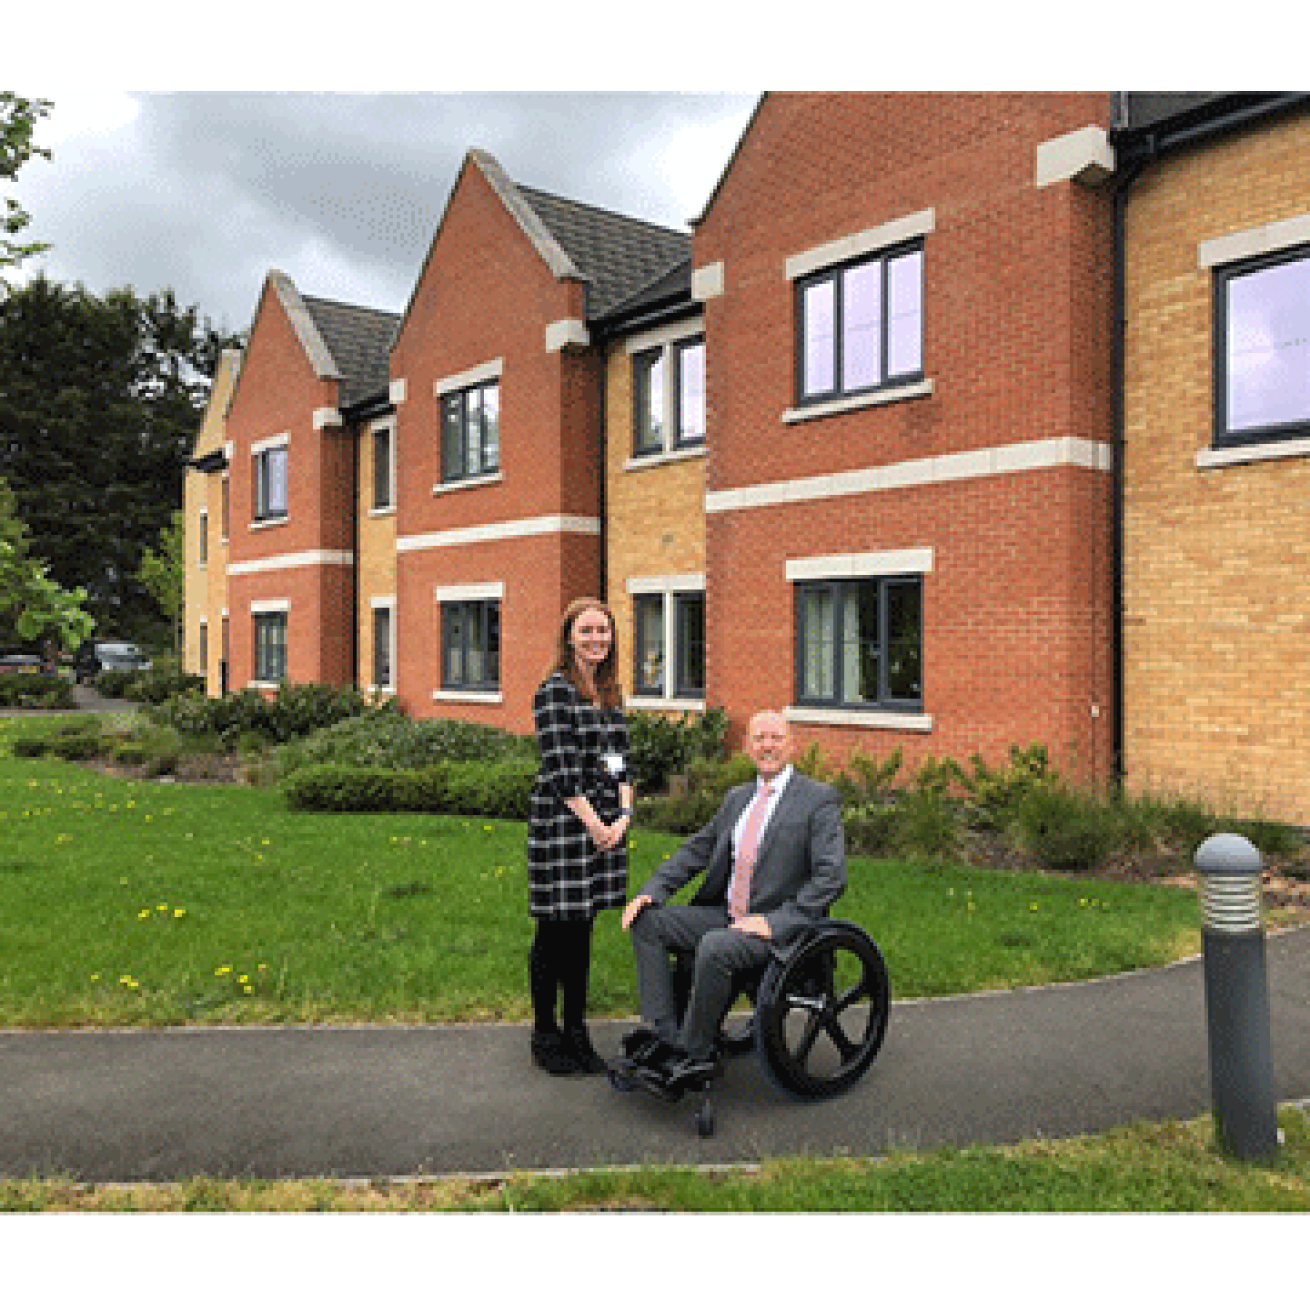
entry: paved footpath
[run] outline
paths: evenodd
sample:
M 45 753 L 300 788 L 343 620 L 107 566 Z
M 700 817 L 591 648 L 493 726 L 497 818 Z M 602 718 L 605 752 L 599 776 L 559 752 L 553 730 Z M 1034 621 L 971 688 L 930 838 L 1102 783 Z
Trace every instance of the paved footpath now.
M 1193 1117 L 1209 1110 L 1209 1067 L 1201 960 L 1168 968 L 1075 985 L 895 1004 L 884 1050 L 866 1078 L 847 1095 L 822 1103 L 789 1103 L 771 1089 L 751 1054 L 731 1061 L 717 1094 L 718 1132 L 706 1141 L 695 1135 L 690 1102 L 669 1106 L 642 1095 L 617 1095 L 603 1077 L 554 1079 L 530 1067 L 526 1029 L 514 1026 L 187 1029 L 0 1033 L 0 1176 L 67 1174 L 86 1181 L 160 1180 L 195 1175 L 386 1177 L 670 1162 L 723 1163 L 802 1153 L 877 1155 L 894 1148 L 920 1149 L 1097 1132 L 1132 1120 Z M 1267 939 L 1275 1094 L 1281 1102 L 1310 1099 L 1310 927 Z M 615 1053 L 625 1023 L 603 1023 L 593 1030 L 601 1054 Z

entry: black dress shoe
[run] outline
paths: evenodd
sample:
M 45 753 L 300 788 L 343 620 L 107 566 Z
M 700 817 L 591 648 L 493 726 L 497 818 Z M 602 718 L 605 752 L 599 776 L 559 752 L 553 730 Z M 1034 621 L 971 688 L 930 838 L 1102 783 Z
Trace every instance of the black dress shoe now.
M 534 1063 L 553 1076 L 565 1076 L 579 1071 L 579 1064 L 565 1044 L 563 1035 L 558 1032 L 543 1032 L 533 1031 L 531 1039 L 531 1052 Z
M 637 1027 L 624 1034 L 621 1040 L 621 1048 L 625 1059 L 634 1063 L 643 1063 L 649 1055 L 662 1041 L 658 1033 L 652 1029 L 644 1027 Z
M 587 1028 L 567 1029 L 563 1035 L 563 1049 L 573 1060 L 578 1070 L 585 1074 L 595 1074 L 606 1073 L 608 1066 L 593 1048 Z

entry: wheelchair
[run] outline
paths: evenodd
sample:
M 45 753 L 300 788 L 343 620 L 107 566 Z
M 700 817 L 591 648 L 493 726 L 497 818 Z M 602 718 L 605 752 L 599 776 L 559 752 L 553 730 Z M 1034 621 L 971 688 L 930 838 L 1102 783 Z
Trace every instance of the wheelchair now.
M 766 1078 L 784 1097 L 801 1102 L 828 1098 L 844 1093 L 864 1075 L 882 1047 L 890 1015 L 890 982 L 883 957 L 871 936 L 850 920 L 826 919 L 807 931 L 785 956 L 772 958 L 765 967 L 743 974 L 737 981 L 737 994 L 753 1000 L 753 1012 L 748 1016 L 730 1009 L 721 1029 L 719 1049 L 725 1057 L 754 1049 Z M 610 1069 L 610 1085 L 624 1093 L 640 1087 L 676 1101 L 689 1092 L 696 1096 L 695 1125 L 701 1138 L 713 1136 L 717 1124 L 712 1095 L 713 1077 L 666 1095 L 659 1087 L 643 1081 L 640 1069 L 621 1060 Z M 692 956 L 679 954 L 674 961 L 674 983 L 680 1018 L 691 986 Z

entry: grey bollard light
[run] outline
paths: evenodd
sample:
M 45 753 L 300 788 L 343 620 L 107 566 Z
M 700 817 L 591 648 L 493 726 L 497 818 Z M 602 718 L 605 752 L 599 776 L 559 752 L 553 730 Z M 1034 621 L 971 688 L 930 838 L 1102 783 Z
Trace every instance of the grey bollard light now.
M 1196 850 L 1193 861 L 1199 877 L 1203 925 L 1204 974 L 1213 1110 L 1219 1144 L 1223 1149 L 1241 1159 L 1269 1159 L 1277 1152 L 1278 1136 L 1273 1081 L 1265 942 L 1261 910 L 1261 858 L 1257 849 L 1242 836 L 1223 832 L 1207 839 Z

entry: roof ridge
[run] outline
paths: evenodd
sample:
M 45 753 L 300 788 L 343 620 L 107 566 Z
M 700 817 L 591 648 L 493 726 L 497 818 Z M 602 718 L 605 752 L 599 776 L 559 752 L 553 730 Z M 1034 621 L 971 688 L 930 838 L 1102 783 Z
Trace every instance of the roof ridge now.
M 313 301 L 320 304 L 330 305 L 344 309 L 357 310 L 390 318 L 397 318 L 402 317 L 398 311 L 384 310 L 356 302 L 342 300 L 335 298 L 302 293 L 301 299 L 306 302 Z
M 561 193 L 517 183 L 518 188 L 523 194 L 540 196 L 628 222 L 651 228 L 661 232 L 683 237 L 690 241 L 692 234 L 679 228 L 588 201 L 579 200 Z

